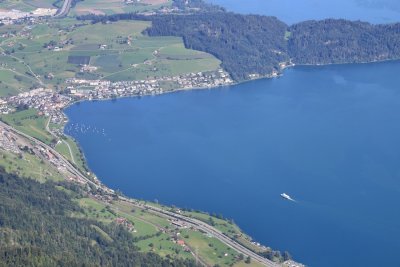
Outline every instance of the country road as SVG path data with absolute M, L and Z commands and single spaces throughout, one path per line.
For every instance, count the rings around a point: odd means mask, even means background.
M 72 150 L 68 142 L 64 140 L 61 139 L 60 141 L 66 145 L 69 151 L 71 159 L 74 164 L 76 164 Z M 59 139 L 59 138 L 55 133 L 50 130 L 49 125 L 49 124 L 51 120 L 51 116 L 47 122 L 46 127 L 46 129 L 54 138 Z
M 134 200 L 126 197 L 120 196 L 119 199 L 130 203 L 138 207 L 147 209 L 163 217 L 177 219 L 184 221 L 192 227 L 198 230 L 208 234 L 216 238 L 228 246 L 245 256 L 248 256 L 255 261 L 269 267 L 277 267 L 282 265 L 267 259 L 255 253 L 239 243 L 235 240 L 227 236 L 217 229 L 216 228 L 201 221 L 190 217 L 146 204 L 140 204 Z M 109 194 L 114 194 L 114 190 L 111 189 L 100 183 L 95 183 L 83 174 L 77 169 L 66 159 L 59 153 L 51 147 L 44 143 L 26 134 L 19 131 L 0 120 L 0 126 L 5 128 L 35 143 L 44 147 L 50 151 L 60 159 L 68 170 L 68 171 L 72 173 L 93 186 L 98 189 L 100 189 Z M 291 265 L 294 266 L 305 266 L 300 264 L 298 265 Z
M 55 17 L 62 17 L 66 16 L 69 12 L 72 4 L 72 0 L 64 0 L 63 5 L 61 7 L 54 16 Z

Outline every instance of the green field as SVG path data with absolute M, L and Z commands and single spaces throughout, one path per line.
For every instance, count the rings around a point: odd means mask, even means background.
M 31 88 L 40 86 L 37 80 L 31 76 L 26 73 L 30 71 L 26 67 L 17 61 L 17 59 L 6 56 L 0 56 L 0 60 L 1 64 L 0 69 L 0 97 L 11 96 L 28 90 Z
M 139 210 L 132 212 L 132 208 L 129 204 L 117 202 L 115 202 L 110 205 L 106 205 L 95 200 L 87 198 L 77 200 L 79 204 L 84 210 L 87 217 L 107 223 L 114 223 L 114 220 L 118 217 L 123 217 L 130 221 L 134 226 L 135 231 L 131 234 L 138 239 L 137 246 L 144 252 L 154 252 L 162 256 L 172 255 L 173 257 L 188 258 L 192 257 L 191 253 L 184 252 L 183 248 L 172 242 L 171 238 L 168 235 L 160 233 L 157 225 L 156 227 L 157 222 L 163 224 L 164 226 L 169 225 L 168 221 L 160 217 L 158 217 L 147 212 Z M 81 216 L 83 215 L 76 214 L 76 216 Z
M 17 30 L 11 28 L 0 30 L 7 33 L 20 30 L 20 34 L 0 40 L 0 51 L 5 53 L 0 58 L 1 96 L 11 95 L 35 87 L 46 87 L 56 89 L 65 89 L 65 79 L 73 77 L 95 79 L 108 79 L 112 81 L 144 79 L 165 76 L 169 76 L 204 71 L 214 71 L 220 67 L 220 61 L 207 53 L 186 49 L 181 38 L 175 37 L 150 37 L 142 35 L 142 31 L 151 25 L 149 22 L 139 21 L 121 21 L 108 24 L 90 24 L 75 26 L 79 22 L 70 18 L 63 20 L 52 20 L 47 24 L 38 24 L 26 29 L 17 28 Z M 73 61 L 68 61 L 69 57 L 90 57 L 90 65 L 98 68 L 91 73 L 80 73 L 81 66 Z M 54 47 L 61 48 L 56 51 Z
M 4 70 L 0 69 L 0 97 L 12 96 L 24 91 L 24 90 L 20 88 L 20 84 L 16 78 L 17 74 L 9 70 Z M 22 77 L 20 78 L 24 81 L 22 82 L 28 83 L 30 79 L 26 79 L 26 77 Z
M 183 214 L 200 220 L 209 224 L 212 222 L 213 226 L 228 236 L 235 239 L 243 245 L 253 251 L 258 252 L 262 252 L 263 250 L 262 248 L 252 243 L 252 239 L 248 235 L 244 234 L 242 230 L 233 222 L 225 219 L 221 219 L 214 216 L 210 216 L 209 214 L 198 212 L 194 212 L 184 211 Z
M 62 175 L 52 166 L 48 163 L 42 161 L 36 157 L 27 153 L 22 153 L 22 158 L 12 153 L 0 149 L 0 166 L 4 167 L 6 172 L 16 174 L 20 176 L 34 179 L 40 182 L 44 182 L 49 180 L 58 181 L 63 180 Z
M 82 198 L 75 201 L 77 201 L 79 205 L 79 206 L 83 208 L 85 212 L 85 216 L 93 219 L 107 223 L 110 223 L 117 217 L 107 209 L 105 204 L 99 202 L 89 198 Z M 76 216 L 81 216 L 83 215 L 77 214 L 73 215 Z
M 245 261 L 241 261 L 239 262 L 235 264 L 234 263 L 234 267 L 263 267 L 266 266 L 260 263 L 254 262 L 254 261 L 249 264 L 244 262 Z
M 1 115 L 0 117 L 3 121 L 12 126 L 18 130 L 43 142 L 47 144 L 51 144 L 54 138 L 51 134 L 46 131 L 46 126 L 48 118 L 38 115 L 38 111 L 34 109 L 27 109 L 29 110 L 18 111 L 11 114 Z
M 71 10 L 70 15 L 82 15 L 91 13 L 101 15 L 107 15 L 119 13 L 142 12 L 154 11 L 163 7 L 167 7 L 171 5 L 172 0 L 151 0 L 133 1 L 133 3 L 127 4 L 121 0 L 111 0 L 107 1 L 93 0 L 85 0 L 77 3 L 75 7 Z
M 56 145 L 55 149 L 84 173 L 86 172 L 86 165 L 84 157 L 79 148 L 77 143 L 70 137 L 68 136 L 64 136 L 61 141 Z M 68 144 L 71 150 L 71 153 L 67 145 Z M 71 154 L 72 151 L 72 156 Z
M 71 154 L 69 151 L 69 150 L 67 146 L 64 142 L 60 142 L 62 143 L 58 143 L 55 147 L 55 150 L 61 154 L 67 159 L 71 162 L 72 161 Z
M 135 208 L 132 204 L 124 202 L 113 202 L 114 206 L 122 213 L 129 214 L 143 221 L 148 221 L 159 228 L 167 228 L 170 226 L 170 222 L 164 218 L 158 216 L 140 209 Z
M 238 255 L 234 250 L 227 246 L 217 239 L 211 236 L 208 236 L 202 233 L 194 231 L 187 230 L 183 230 L 181 233 L 185 242 L 192 248 L 198 251 L 199 257 L 204 260 L 207 264 L 212 265 L 217 264 L 223 266 L 229 266 L 235 263 Z

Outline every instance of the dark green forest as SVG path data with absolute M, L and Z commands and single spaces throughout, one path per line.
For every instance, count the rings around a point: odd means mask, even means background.
M 83 212 L 79 206 L 72 201 L 69 195 L 55 188 L 55 184 L 49 183 L 42 184 L 30 179 L 20 178 L 6 173 L 0 168 L 0 266 L 150 266 L 177 266 L 195 266 L 195 262 L 184 260 L 171 260 L 162 258 L 156 254 L 139 252 L 136 246 L 134 237 L 126 230 L 120 226 L 103 224 L 94 220 L 73 218 L 69 214 Z M 101 228 L 112 240 L 104 238 L 96 229 Z
M 287 49 L 287 45 L 284 38 L 287 27 L 284 23 L 273 17 L 250 15 L 245 16 L 231 13 L 206 13 L 184 16 L 157 16 L 152 18 L 153 26 L 145 32 L 151 36 L 166 36 L 170 35 L 177 36 L 182 36 L 186 47 L 193 49 L 207 52 L 215 56 L 222 61 L 222 67 L 229 72 L 235 80 L 243 80 L 248 79 L 248 74 L 258 73 L 264 76 L 271 73 L 274 69 L 277 70 L 280 62 L 288 60 Z
M 222 65 L 232 76 L 236 80 L 246 80 L 250 74 L 257 73 L 264 76 L 275 70 L 280 71 L 279 63 L 291 60 L 294 64 L 308 64 L 313 65 L 339 63 L 359 63 L 395 59 L 400 59 L 400 24 L 374 25 L 363 22 L 354 22 L 343 20 L 335 20 L 309 21 L 297 24 L 289 27 L 274 17 L 247 15 L 240 15 L 229 13 L 214 13 L 183 16 L 160 16 L 152 18 L 153 26 L 146 32 L 151 36 L 183 36 L 186 47 L 207 52 L 212 54 L 222 61 Z
M 291 33 L 288 44 L 288 49 L 290 56 L 296 64 L 319 64 L 342 63 L 351 63 L 368 62 L 400 58 L 400 24 L 376 25 L 358 21 L 354 22 L 345 20 L 338 20 L 328 19 L 320 21 L 310 21 L 304 22 L 291 26 L 289 30 Z

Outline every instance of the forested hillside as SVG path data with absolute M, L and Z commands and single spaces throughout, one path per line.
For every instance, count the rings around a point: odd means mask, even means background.
M 279 63 L 288 60 L 286 42 L 284 37 L 287 27 L 284 23 L 273 17 L 253 15 L 242 15 L 230 13 L 210 13 L 181 16 L 156 16 L 152 18 L 153 26 L 146 31 L 151 36 L 182 36 L 185 44 L 187 48 L 208 52 L 212 54 L 222 61 L 222 67 L 230 73 L 235 80 L 244 80 L 248 79 L 250 74 L 258 74 L 265 76 L 278 69 Z
M 0 171 L 0 266 L 195 266 L 194 262 L 186 260 L 170 260 L 151 253 L 140 253 L 136 247 L 134 237 L 126 230 L 122 226 L 108 225 L 93 220 L 76 218 L 71 215 L 83 213 L 80 207 L 71 200 L 69 195 L 55 188 L 54 184 L 49 183 L 41 184 L 33 180 L 20 178 L 13 175 L 6 174 L 2 168 Z
M 290 56 L 296 64 L 318 64 L 341 63 L 349 63 L 366 62 L 400 58 L 400 24 L 377 25 L 373 25 L 363 22 L 353 22 L 345 20 L 337 20 L 330 19 L 321 21 L 310 21 L 304 22 L 291 26 L 289 30 L 291 33 L 288 44 L 288 49 Z
M 122 20 L 152 20 L 152 27 L 145 31 L 151 36 L 179 36 L 183 38 L 186 47 L 210 53 L 222 61 L 222 67 L 230 73 L 235 80 L 239 81 L 260 76 L 268 76 L 274 71 L 279 73 L 289 60 L 296 64 L 310 64 L 308 65 L 339 63 L 355 63 L 394 59 L 400 59 L 400 23 L 395 24 L 373 25 L 365 22 L 329 19 L 320 21 L 308 21 L 289 26 L 274 17 L 234 14 L 206 4 L 201 0 L 189 2 L 203 12 L 194 13 L 190 12 L 178 15 L 168 15 L 140 16 L 136 14 L 117 14 L 110 16 L 101 16 L 91 15 L 78 17 L 82 20 L 92 20 L 93 23 Z M 188 7 L 185 1 L 177 0 L 174 3 L 182 8 Z
M 351 63 L 370 62 L 400 58 L 400 24 L 374 25 L 368 23 L 339 20 L 307 21 L 289 27 L 273 17 L 246 15 L 213 13 L 208 14 L 181 16 L 160 16 L 152 18 L 153 26 L 146 31 L 150 36 L 167 35 L 182 36 L 187 47 L 198 50 L 205 51 L 214 55 L 222 61 L 222 65 L 232 76 L 236 80 L 246 80 L 250 75 L 255 73 L 261 76 L 266 76 L 275 70 L 279 72 L 281 68 L 280 63 L 291 60 L 294 64 L 308 64 L 312 65 L 338 63 Z

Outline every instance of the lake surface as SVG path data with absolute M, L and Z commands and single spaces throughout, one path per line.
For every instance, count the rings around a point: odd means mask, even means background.
M 308 0 L 220 0 L 207 0 L 207 2 L 217 4 L 226 8 L 231 11 L 242 13 L 253 13 L 274 16 L 289 24 L 291 24 L 311 19 L 342 18 L 353 20 L 358 20 L 367 21 L 373 23 L 387 23 L 400 22 L 400 0 Z
M 71 106 L 66 112 L 70 119 L 65 131 L 78 140 L 92 169 L 105 184 L 130 196 L 219 213 L 236 221 L 243 229 L 257 240 L 276 249 L 287 250 L 298 260 L 312 266 L 400 266 L 397 254 L 400 249 L 400 129 L 400 61 L 372 64 L 317 67 L 298 67 L 286 70 L 284 76 L 278 79 L 254 81 L 234 86 L 209 90 L 188 91 L 149 97 L 120 99 L 112 101 L 84 102 Z M 284 192 L 290 194 L 297 202 L 284 201 L 279 195 Z

